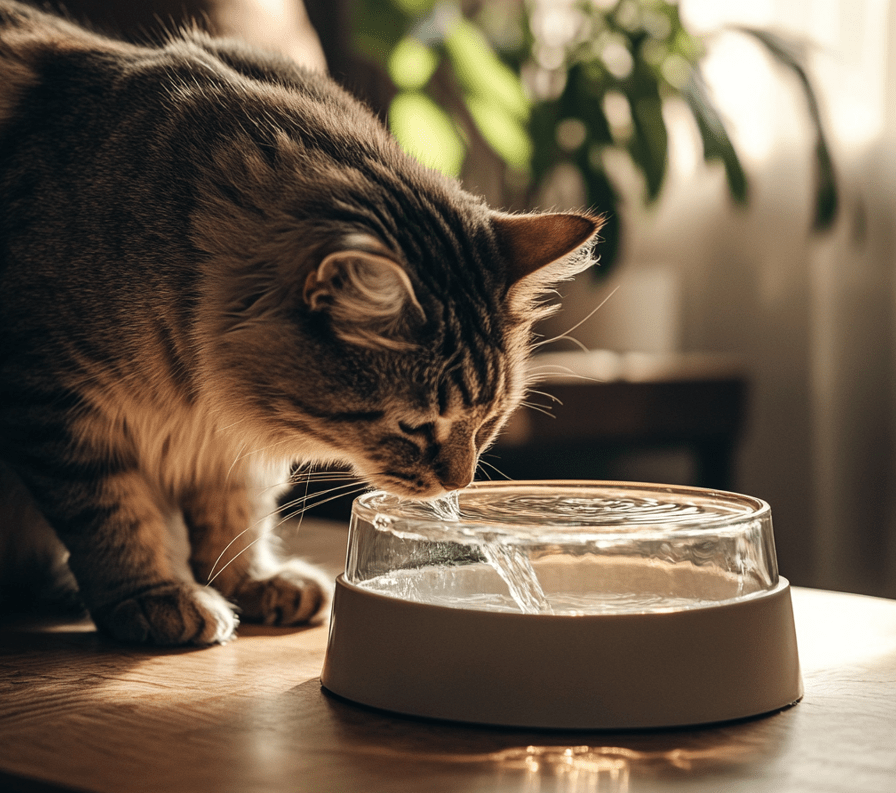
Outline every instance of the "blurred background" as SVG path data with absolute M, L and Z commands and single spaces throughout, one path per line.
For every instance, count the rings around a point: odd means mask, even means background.
M 209 0 L 205 2 L 66 0 L 70 16 L 138 40 L 189 17 L 216 33 L 239 35 L 329 73 L 378 112 L 407 149 L 434 168 L 456 175 L 494 206 L 515 210 L 592 208 L 607 213 L 599 267 L 562 286 L 563 310 L 546 326 L 539 364 L 547 382 L 539 390 L 563 396 L 563 406 L 542 397 L 554 420 L 532 410 L 515 421 L 489 461 L 510 476 L 609 476 L 725 487 L 765 499 L 772 505 L 781 571 L 797 584 L 896 597 L 896 7 L 888 0 L 696 0 L 304 0 Z

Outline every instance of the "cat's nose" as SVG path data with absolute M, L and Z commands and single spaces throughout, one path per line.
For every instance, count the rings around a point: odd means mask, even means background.
M 471 474 L 462 475 L 458 474 L 458 475 L 439 477 L 439 481 L 446 490 L 457 490 L 462 489 L 469 485 L 473 478 Z
M 478 455 L 472 436 L 467 427 L 463 426 L 455 426 L 447 439 L 442 445 L 434 461 L 433 471 L 441 485 L 447 490 L 459 490 L 470 484 L 474 476 Z
M 473 467 L 465 461 L 448 461 L 436 466 L 436 474 L 441 485 L 447 490 L 456 490 L 461 489 L 470 484 L 473 478 Z

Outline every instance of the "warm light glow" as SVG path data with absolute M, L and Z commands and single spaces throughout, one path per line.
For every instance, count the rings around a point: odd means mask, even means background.
M 729 132 L 739 153 L 745 158 L 760 161 L 769 156 L 782 135 L 788 115 L 798 115 L 786 112 L 787 106 L 793 104 L 793 96 L 781 96 L 782 88 L 779 75 L 773 68 L 768 58 L 755 43 L 741 35 L 732 33 L 722 35 L 704 60 L 704 73 L 723 116 L 729 123 Z
M 689 771 L 705 763 L 734 762 L 749 762 L 758 753 L 764 750 L 761 742 L 739 741 L 724 741 L 699 749 L 675 748 L 664 750 L 642 751 L 616 746 L 566 746 L 534 745 L 510 748 L 487 756 L 500 767 L 502 778 L 517 785 L 519 790 L 533 793 L 544 790 L 554 790 L 566 793 L 629 793 L 632 772 L 640 770 L 655 778 L 672 769 Z
M 311 25 L 303 4 L 284 0 L 230 0 L 214 3 L 214 17 L 221 33 L 239 37 L 257 46 L 278 51 L 309 68 L 321 71 L 326 71 L 326 63 L 317 33 Z
M 449 175 L 458 175 L 465 156 L 465 145 L 459 135 L 451 118 L 445 111 L 422 92 L 406 91 L 396 96 L 389 109 L 389 127 L 404 149 L 426 165 Z
M 726 27 L 742 25 L 780 32 L 797 43 L 807 45 L 808 63 L 815 87 L 822 97 L 826 120 L 836 138 L 847 145 L 865 143 L 878 138 L 883 129 L 886 100 L 888 0 L 806 0 L 788 3 L 781 0 L 754 0 L 748 4 L 737 0 L 683 0 L 681 7 L 683 21 L 693 33 L 713 35 Z M 798 125 L 806 124 L 805 107 L 792 77 L 776 66 L 743 35 L 726 34 L 713 43 L 705 64 L 709 83 L 729 123 L 738 149 L 749 158 L 763 159 Z
M 639 753 L 612 747 L 593 748 L 588 746 L 565 747 L 559 746 L 529 746 L 524 748 L 506 750 L 493 755 L 493 759 L 501 765 L 502 769 L 523 771 L 525 780 L 522 789 L 526 791 L 538 791 L 542 789 L 541 780 L 547 778 L 555 779 L 555 789 L 570 793 L 628 793 L 630 785 L 630 760 Z
M 816 45 L 812 66 L 818 84 L 825 87 L 829 122 L 837 138 L 847 145 L 866 143 L 879 137 L 883 130 L 888 91 L 887 78 L 887 45 L 889 5 L 888 0 L 866 0 L 847 4 L 841 0 L 814 0 L 808 22 L 808 35 Z
M 793 602 L 794 614 L 803 673 L 809 675 L 817 671 L 851 668 L 859 676 L 863 666 L 874 665 L 880 658 L 896 659 L 896 630 L 886 634 L 879 627 L 892 621 L 892 605 L 890 601 L 818 590 L 801 590 Z M 878 638 L 875 642 L 868 642 L 869 635 Z
M 698 35 L 714 32 L 732 23 L 736 24 L 758 26 L 767 26 L 774 21 L 775 0 L 752 0 L 748 4 L 738 0 L 682 0 L 680 5 L 681 17 L 688 29 Z

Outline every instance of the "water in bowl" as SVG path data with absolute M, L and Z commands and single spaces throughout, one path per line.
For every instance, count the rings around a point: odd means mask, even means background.
M 346 579 L 378 593 L 407 600 L 454 607 L 541 614 L 639 613 L 650 611 L 699 608 L 761 592 L 778 582 L 769 511 L 764 503 L 747 497 L 674 488 L 584 483 L 491 483 L 427 504 L 403 503 L 385 494 L 367 494 L 356 501 L 346 569 Z

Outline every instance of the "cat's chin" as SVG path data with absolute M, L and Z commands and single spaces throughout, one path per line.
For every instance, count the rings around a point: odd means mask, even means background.
M 428 502 L 435 501 L 445 497 L 450 491 L 437 482 L 430 485 L 421 482 L 407 483 L 400 479 L 391 477 L 371 477 L 367 480 L 373 488 L 384 491 L 403 499 Z
M 426 503 L 435 504 L 443 503 L 448 500 L 452 500 L 456 501 L 457 494 L 470 485 L 468 485 L 463 488 L 447 488 L 440 486 L 435 487 L 430 491 L 423 494 L 417 493 L 411 494 L 403 493 L 399 493 L 394 490 L 389 491 L 399 496 L 404 499 Z
M 415 488 L 409 488 L 397 487 L 393 486 L 380 488 L 403 499 L 424 502 L 428 502 L 437 501 L 445 497 L 449 491 L 439 485 L 426 490 L 422 490 Z

